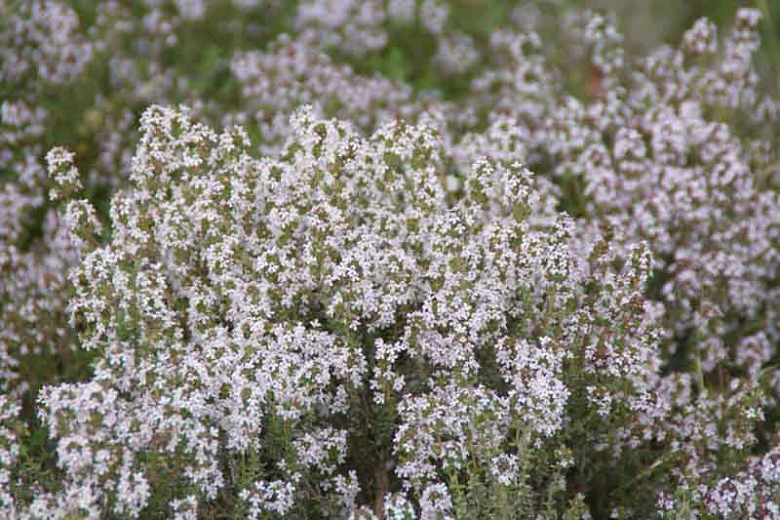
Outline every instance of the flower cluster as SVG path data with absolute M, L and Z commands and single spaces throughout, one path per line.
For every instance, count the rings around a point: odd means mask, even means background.
M 411 119 L 415 112 L 407 107 L 412 105 L 409 86 L 383 78 L 370 78 L 357 75 L 348 66 L 336 64 L 327 54 L 311 47 L 309 43 L 298 40 L 292 41 L 287 35 L 282 35 L 263 52 L 251 51 L 234 55 L 231 70 L 241 88 L 242 110 L 253 115 L 254 122 L 263 138 L 261 152 L 270 155 L 277 155 L 290 130 L 288 125 L 290 116 L 302 103 L 310 104 L 318 114 L 348 119 L 364 131 L 370 131 L 378 127 L 381 122 L 403 115 Z

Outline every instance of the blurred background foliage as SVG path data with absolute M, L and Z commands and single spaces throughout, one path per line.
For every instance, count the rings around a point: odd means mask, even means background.
M 265 49 L 280 33 L 295 33 L 294 18 L 299 2 L 286 0 L 244 11 L 236 10 L 231 0 L 217 0 L 208 3 L 208 14 L 201 19 L 184 22 L 177 30 L 178 43 L 155 52 L 138 45 L 134 34 L 109 39 L 109 45 L 97 51 L 87 70 L 73 82 L 62 85 L 35 85 L 43 107 L 51 114 L 42 143 L 41 153 L 56 145 L 74 150 L 80 170 L 87 173 L 97 164 L 104 132 L 129 109 L 136 119 L 150 103 L 178 104 L 198 100 L 207 103 L 200 112 L 218 122 L 223 110 L 242 112 L 239 88 L 229 68 L 234 53 L 239 50 Z M 569 10 L 586 8 L 615 13 L 629 61 L 662 44 L 675 44 L 696 19 L 704 16 L 715 22 L 724 34 L 739 7 L 754 7 L 762 10 L 762 49 L 753 58 L 767 89 L 777 92 L 780 67 L 780 0 L 449 0 L 451 11 L 450 23 L 473 38 L 478 47 L 485 47 L 493 31 L 507 24 L 519 7 L 526 16 L 537 18 L 541 39 L 550 58 L 560 57 L 562 42 L 561 19 Z M 420 28 L 419 19 L 415 26 L 390 26 L 390 43 L 379 52 L 363 58 L 336 56 L 337 60 L 349 63 L 359 74 L 378 74 L 410 84 L 416 91 L 434 90 L 447 100 L 467 95 L 471 75 L 445 75 L 430 64 L 436 49 L 436 40 Z M 29 419 L 31 435 L 27 448 L 31 460 L 54 471 L 50 442 L 33 415 L 35 395 L 41 385 L 88 378 L 92 353 L 59 351 L 49 355 L 30 356 L 20 360 L 33 390 L 24 397 L 24 414 Z M 116 54 L 159 63 L 177 78 L 187 78 L 187 87 L 169 89 L 162 100 L 143 94 L 144 84 L 118 90 L 111 82 L 110 59 Z M 37 207 L 27 217 L 27 232 L 19 236 L 15 246 L 26 252 L 40 246 L 46 207 Z M 89 32 L 97 26 L 99 0 L 70 0 L 66 2 L 78 13 L 81 32 L 90 37 L 101 38 Z M 104 239 L 111 235 L 107 217 L 113 184 L 87 184 L 85 195 L 92 200 L 107 224 Z M 0 76 L 0 101 L 25 96 L 28 89 Z M 571 71 L 573 77 L 564 82 L 577 97 L 587 95 L 588 77 L 575 77 L 588 71 Z M 0 164 L 0 182 L 13 182 L 18 174 L 13 164 Z M 128 0 L 121 3 L 143 17 L 147 3 Z M 25 1 L 0 3 L 12 11 Z M 141 75 L 152 83 L 154 71 L 144 70 Z M 0 31 L 6 14 L 0 9 Z M 0 297 L 0 316 L 4 304 Z
M 471 36 L 479 43 L 486 43 L 492 32 L 508 22 L 512 12 L 519 8 L 548 22 L 542 24 L 542 41 L 551 46 L 560 38 L 560 16 L 573 9 L 590 9 L 615 14 L 618 27 L 622 32 L 629 56 L 640 56 L 660 44 L 675 44 L 683 33 L 697 18 L 708 17 L 722 30 L 728 27 L 739 7 L 754 7 L 762 10 L 762 50 L 757 57 L 760 72 L 777 71 L 780 58 L 780 0 L 447 0 L 451 8 L 450 23 Z M 263 6 L 237 15 L 230 1 L 218 0 L 209 3 L 208 17 L 189 23 L 179 44 L 166 50 L 164 61 L 192 80 L 193 92 L 205 97 L 223 97 L 233 95 L 227 65 L 234 50 L 262 49 L 280 33 L 294 33 L 293 18 L 299 3 L 295 0 L 281 0 L 277 6 Z M 429 64 L 436 43 L 423 31 L 415 31 L 413 27 L 399 27 L 391 33 L 391 42 L 382 53 L 350 63 L 359 71 L 365 73 L 377 72 L 392 78 L 409 82 L 419 89 L 434 88 L 449 97 L 465 92 L 464 78 L 437 77 Z M 69 0 L 85 28 L 95 23 L 97 0 Z M 139 15 L 144 2 L 132 1 L 128 5 L 138 4 Z M 79 90 L 79 98 L 88 97 L 89 91 Z M 97 74 L 91 78 L 100 83 L 101 76 Z

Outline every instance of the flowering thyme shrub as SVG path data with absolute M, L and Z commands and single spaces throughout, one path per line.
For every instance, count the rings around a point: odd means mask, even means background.
M 635 419 L 649 395 L 656 372 L 654 323 L 641 295 L 652 259 L 641 245 L 618 271 L 609 245 L 601 240 L 586 257 L 578 256 L 572 221 L 561 215 L 549 228 L 533 229 L 525 222 L 537 196 L 528 170 L 478 161 L 466 181 L 464 198 L 450 206 L 442 186 L 439 139 L 430 128 L 392 123 L 365 139 L 344 122 L 316 119 L 306 110 L 296 113 L 281 159 L 253 159 L 245 153 L 249 142 L 238 127 L 219 134 L 191 120 L 186 112 L 154 107 L 142 117 L 142 138 L 133 160 L 132 186 L 112 199 L 112 239 L 102 247 L 94 240 L 99 227 L 89 204 L 71 200 L 66 213 L 83 259 L 71 276 L 76 292 L 70 307 L 85 347 L 98 353 L 93 379 L 44 389 L 41 412 L 55 441 L 64 483 L 61 493 L 37 499 L 60 513 L 140 515 L 186 508 L 259 517 L 271 512 L 285 515 L 368 516 L 415 510 L 425 518 L 557 514 L 583 505 L 565 479 L 570 467 L 582 464 L 597 444 L 620 452 L 623 441 L 611 424 Z

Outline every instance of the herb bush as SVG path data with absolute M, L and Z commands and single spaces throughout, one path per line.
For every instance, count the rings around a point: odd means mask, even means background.
M 780 518 L 779 360 L 780 179 L 772 4 L 734 10 L 726 27 L 699 18 L 669 46 L 628 46 L 619 30 L 621 19 L 560 2 L 281 0 L 92 2 L 0 1 L 0 501 L 3 518 Z

